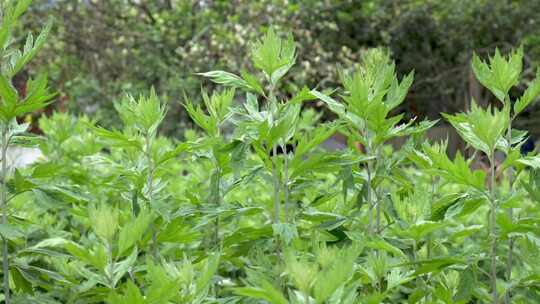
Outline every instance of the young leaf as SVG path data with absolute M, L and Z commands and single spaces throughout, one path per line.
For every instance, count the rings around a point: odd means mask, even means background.
M 484 62 L 475 54 L 473 55 L 472 66 L 474 74 L 481 84 L 488 89 L 504 104 L 508 104 L 507 95 L 510 89 L 518 83 L 520 75 L 522 71 L 523 48 L 519 48 L 518 50 L 512 52 L 506 57 L 501 55 L 497 48 L 494 56 L 489 58 L 489 63 Z
M 274 84 L 287 72 L 294 63 L 295 59 L 295 42 L 290 34 L 286 40 L 279 38 L 272 28 L 270 28 L 262 40 L 255 43 L 252 48 L 251 55 L 254 65 L 258 68 L 264 71 L 267 76 L 272 82 Z
M 146 231 L 148 227 L 154 218 L 153 214 L 147 210 L 145 212 L 141 212 L 133 221 L 128 222 L 125 226 L 120 229 L 118 243 L 118 251 L 117 256 L 121 256 L 141 239 Z
M 520 113 L 529 105 L 537 99 L 540 94 L 540 68 L 536 74 L 535 78 L 528 86 L 522 97 L 518 99 L 514 105 L 514 116 L 516 116 Z

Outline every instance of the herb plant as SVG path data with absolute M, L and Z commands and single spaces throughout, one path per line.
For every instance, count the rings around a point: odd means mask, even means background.
M 417 121 L 397 112 L 413 82 L 413 73 L 398 75 L 389 53 L 378 48 L 367 51 L 356 68 L 341 70 L 341 88 L 297 88 L 292 95 L 283 86 L 295 87 L 291 80 L 298 51 L 292 35 L 282 35 L 271 29 L 249 48 L 252 70 L 230 72 L 218 70 L 198 73 L 217 84 L 211 93 L 202 90 L 202 105 L 185 97 L 181 104 L 198 128 L 184 131 L 183 140 L 163 137 L 159 132 L 167 113 L 167 105 L 152 88 L 147 95 L 131 96 L 113 102 L 122 127 L 107 130 L 92 118 L 57 112 L 39 121 L 43 137 L 27 135 L 27 124 L 17 123 L 17 117 L 44 107 L 55 97 L 47 88 L 46 76 L 40 75 L 28 81 L 26 95 L 19 93 L 13 85 L 13 78 L 45 42 L 50 22 L 35 40 L 30 35 L 22 52 L 17 49 L 10 34 L 31 1 L 7 1 L 3 8 L 0 36 L 2 70 L 0 75 L 1 187 L 1 213 L 3 296 L 4 303 L 139 303 L 303 303 L 532 303 L 540 301 L 540 207 L 540 159 L 535 151 L 523 156 L 520 150 L 528 134 L 514 127 L 515 118 L 540 96 L 540 73 L 518 97 L 523 53 L 521 48 L 505 56 L 497 52 L 485 62 L 475 55 L 471 63 L 475 75 L 498 102 L 483 108 L 474 101 L 464 113 L 442 114 L 468 145 L 467 152 L 448 156 L 446 142 L 429 142 L 424 134 L 438 121 Z M 8 152 L 15 145 L 38 146 L 46 158 L 27 168 L 14 168 Z M 324 142 L 337 132 L 347 136 L 347 147 L 336 151 L 324 150 Z M 320 103 L 337 116 L 333 121 L 320 122 L 320 116 L 306 105 Z M 472 161 L 485 156 L 490 170 L 473 169 Z M 390 143 L 400 136 L 404 142 L 399 149 Z

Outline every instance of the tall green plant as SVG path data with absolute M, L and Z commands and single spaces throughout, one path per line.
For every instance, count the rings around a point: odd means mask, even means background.
M 395 72 L 395 65 L 391 60 L 388 53 L 378 49 L 374 49 L 367 52 L 363 58 L 362 65 L 353 73 L 342 72 L 342 82 L 344 90 L 341 103 L 328 96 L 316 91 L 311 92 L 326 103 L 329 108 L 338 115 L 346 127 L 341 130 L 349 136 L 349 143 L 361 143 L 366 155 L 369 159 L 365 167 L 365 198 L 368 208 L 368 220 L 367 229 L 369 234 L 377 235 L 381 233 L 381 212 L 384 193 L 377 192 L 378 185 L 383 181 L 386 174 L 382 150 L 383 145 L 391 138 L 413 134 L 427 130 L 437 122 L 424 121 L 417 126 L 412 126 L 414 120 L 400 124 L 403 119 L 403 114 L 392 115 L 392 111 L 403 102 L 413 81 L 412 72 L 400 81 Z
M 270 28 L 265 36 L 259 41 L 253 44 L 251 50 L 251 57 L 253 64 L 264 77 L 264 85 L 258 80 L 257 76 L 244 72 L 239 76 L 223 71 L 213 71 L 201 74 L 211 78 L 214 82 L 229 86 L 240 88 L 247 91 L 244 109 L 240 110 L 240 119 L 237 120 L 239 139 L 250 144 L 263 163 L 266 170 L 271 176 L 273 191 L 273 207 L 272 222 L 275 233 L 288 241 L 295 234 L 293 226 L 290 226 L 289 209 L 290 168 L 289 167 L 290 157 L 285 148 L 295 135 L 301 107 L 300 102 L 313 98 L 308 91 L 304 90 L 290 100 L 278 100 L 276 92 L 280 81 L 295 63 L 296 53 L 295 42 L 290 34 L 285 40 L 281 38 Z M 264 107 L 259 106 L 258 96 L 252 93 L 257 94 L 264 99 Z M 282 197 L 284 198 L 285 214 L 283 214 Z M 278 153 L 279 146 L 282 150 L 281 157 Z M 281 224 L 284 218 L 285 223 Z
M 513 237 L 507 233 L 501 223 L 512 226 L 520 224 L 515 223 L 513 208 L 520 206 L 512 204 L 505 203 L 512 200 L 516 193 L 513 173 L 520 163 L 527 162 L 520 153 L 520 148 L 526 138 L 526 132 L 512 129 L 512 123 L 516 116 L 535 100 L 540 93 L 540 82 L 537 77 L 526 90 L 523 96 L 513 103 L 509 92 L 512 87 L 518 84 L 522 68 L 522 50 L 520 49 L 503 58 L 497 50 L 494 57 L 490 58 L 489 63 L 482 62 L 476 55 L 473 59 L 472 64 L 476 76 L 481 83 L 489 89 L 502 104 L 501 110 L 493 108 L 482 109 L 473 101 L 469 112 L 445 116 L 461 136 L 471 147 L 487 156 L 489 163 L 489 188 L 485 188 L 479 182 L 475 187 L 488 198 L 490 203 L 488 233 L 490 246 L 486 253 L 490 260 L 489 266 L 491 294 L 491 303 L 499 303 L 500 299 L 499 288 L 497 284 L 499 263 L 500 257 L 498 256 L 499 240 L 503 238 L 508 238 L 508 245 L 505 270 L 505 277 L 508 282 L 512 282 L 512 275 L 514 243 Z M 506 175 L 509 187 L 506 191 L 510 194 L 504 194 L 501 185 L 497 183 L 497 173 Z M 504 153 L 506 158 L 504 162 L 499 164 L 496 159 L 496 150 Z M 505 303 L 510 303 L 511 299 L 510 290 L 504 290 Z M 507 215 L 500 214 L 501 208 L 507 209 Z
M 21 17 L 32 2 L 28 0 L 23 1 L 8 1 L 3 4 L 1 13 L 0 34 L 0 63 L 1 67 L 0 78 L 0 91 L 1 103 L 0 112 L 1 160 L 2 164 L 1 169 L 0 209 L 2 213 L 1 223 L 2 227 L 3 286 L 5 303 L 9 304 L 11 300 L 10 296 L 9 275 L 9 244 L 10 234 L 15 228 L 10 226 L 8 216 L 9 211 L 8 200 L 10 195 L 7 184 L 13 170 L 9 163 L 8 156 L 8 150 L 11 145 L 16 142 L 24 141 L 24 134 L 28 128 L 28 124 L 17 124 L 16 117 L 45 107 L 55 95 L 48 92 L 47 83 L 47 77 L 44 73 L 27 82 L 27 91 L 26 95 L 21 95 L 13 85 L 12 78 L 25 67 L 44 44 L 52 23 L 47 24 L 37 38 L 29 34 L 22 50 L 13 43 L 17 40 L 13 36 L 13 31 L 19 22 Z
M 208 136 L 206 142 L 200 142 L 194 146 L 204 146 L 211 150 L 213 170 L 210 180 L 210 189 L 208 198 L 213 207 L 217 211 L 215 216 L 213 234 L 212 232 L 213 246 L 221 247 L 220 240 L 220 217 L 219 212 L 225 192 L 222 185 L 222 180 L 224 175 L 232 171 L 231 164 L 231 151 L 237 143 L 226 141 L 222 131 L 223 125 L 231 116 L 230 107 L 234 97 L 235 92 L 234 88 L 220 93 L 215 93 L 210 97 L 203 91 L 203 98 L 208 115 L 199 107 L 194 106 L 190 101 L 186 101 L 185 107 L 190 116 L 198 126 L 202 128 Z
M 497 198 L 497 189 L 495 181 L 495 150 L 499 150 L 505 153 L 507 160 L 500 166 L 505 172 L 509 186 L 508 192 L 513 196 L 514 190 L 514 174 L 517 162 L 520 158 L 520 148 L 524 140 L 526 133 L 513 129 L 512 124 L 518 115 L 528 106 L 534 102 L 540 94 L 540 74 L 531 82 L 521 97 L 513 100 L 510 95 L 510 90 L 519 83 L 523 64 L 523 51 L 521 47 L 507 56 L 502 56 L 497 49 L 495 55 L 489 58 L 489 62 L 483 62 L 477 55 L 473 57 L 472 66 L 474 73 L 479 82 L 489 90 L 502 105 L 502 111 L 484 112 L 477 108 L 474 103 L 468 118 L 457 116 L 450 118 L 451 122 L 465 140 L 475 148 L 484 152 L 488 156 L 490 163 L 490 172 L 491 180 L 490 184 L 491 208 L 490 233 L 492 241 L 491 258 L 491 269 L 492 301 L 496 304 L 499 300 L 496 286 L 497 268 L 497 259 L 496 255 L 497 247 L 496 225 L 497 213 L 502 198 Z M 508 237 L 508 245 L 505 270 L 505 275 L 508 282 L 512 281 L 512 275 L 514 247 L 514 237 Z M 514 223 L 514 206 L 506 206 L 508 220 Z M 505 303 L 511 303 L 511 295 L 508 290 L 505 294 Z

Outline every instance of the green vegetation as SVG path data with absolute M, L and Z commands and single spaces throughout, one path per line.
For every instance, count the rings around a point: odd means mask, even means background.
M 278 0 L 238 1 L 206 0 L 160 0 L 146 1 L 124 0 L 34 0 L 31 11 L 16 32 L 22 37 L 24 31 L 37 31 L 51 15 L 56 19 L 51 38 L 27 71 L 30 75 L 41 70 L 48 71 L 51 85 L 61 94 L 55 108 L 91 116 L 105 126 L 120 127 L 112 103 L 128 93 L 134 95 L 144 94 L 152 85 L 162 101 L 169 103 L 167 117 L 162 125 L 161 133 L 177 137 L 183 136 L 183 128 L 194 127 L 179 101 L 185 92 L 195 103 L 201 101 L 200 86 L 211 87 L 195 74 L 212 70 L 241 71 L 254 69 L 249 55 L 250 43 L 258 39 L 271 25 L 279 32 L 292 32 L 299 50 L 295 66 L 279 83 L 276 92 L 280 98 L 289 97 L 306 85 L 311 88 L 334 88 L 340 85 L 339 66 L 351 73 L 369 47 L 383 47 L 389 49 L 396 62 L 397 73 L 404 75 L 415 70 L 415 80 L 405 101 L 394 110 L 411 119 L 416 116 L 440 119 L 439 112 L 452 113 L 468 109 L 471 95 L 484 107 L 492 101 L 491 97 L 475 79 L 470 64 L 474 51 L 485 58 L 497 48 L 506 53 L 523 43 L 525 52 L 523 78 L 527 81 L 532 80 L 540 57 L 540 15 L 536 13 L 540 0 L 398 0 L 304 0 L 300 1 Z M 516 126 L 531 131 L 533 137 L 540 138 L 540 130 L 533 118 L 538 114 L 538 107 L 532 107 L 516 121 Z M 526 87 L 521 83 L 511 89 L 510 96 L 517 99 Z M 322 111 L 327 110 L 320 102 L 308 105 Z M 332 113 L 325 111 L 322 120 L 332 120 Z
M 522 81 L 524 51 L 520 48 L 504 56 L 498 51 L 486 61 L 474 54 L 470 68 L 476 78 L 500 104 L 485 108 L 474 101 L 464 113 L 442 115 L 468 145 L 473 156 L 447 156 L 445 142 L 428 142 L 424 134 L 439 121 L 408 119 L 397 111 L 415 81 L 412 71 L 401 77 L 389 53 L 380 49 L 367 50 L 357 66 L 340 70 L 340 88 L 331 89 L 289 84 L 301 50 L 291 35 L 283 36 L 272 28 L 249 46 L 250 69 L 204 71 L 197 75 L 214 83 L 196 99 L 184 96 L 182 106 L 197 128 L 183 130 L 182 140 L 162 135 L 169 108 L 154 89 L 138 96 L 127 95 L 114 104 L 117 129 L 99 123 L 93 118 L 57 112 L 39 121 L 43 136 L 27 133 L 28 124 L 17 123 L 16 117 L 44 108 L 55 96 L 47 87 L 47 76 L 30 79 L 25 95 L 15 89 L 13 79 L 45 43 L 51 24 L 47 24 L 35 40 L 31 34 L 22 48 L 11 36 L 30 0 L 4 3 L 0 35 L 2 66 L 0 79 L 1 181 L 1 213 L 4 303 L 100 303 L 121 304 L 202 303 L 341 304 L 364 303 L 531 303 L 540 302 L 540 157 L 535 151 L 523 156 L 520 149 L 529 135 L 513 125 L 518 115 L 536 102 L 540 93 L 540 72 L 518 98 L 509 92 Z M 29 168 L 14 168 L 7 155 L 8 148 L 16 146 L 38 146 L 46 157 Z M 326 152 L 320 145 L 337 131 L 348 136 L 346 149 Z M 302 105 L 319 102 L 337 118 L 323 123 L 320 115 Z M 471 169 L 474 157 L 485 155 L 489 162 L 489 171 Z M 386 143 L 399 136 L 407 140 L 399 150 Z

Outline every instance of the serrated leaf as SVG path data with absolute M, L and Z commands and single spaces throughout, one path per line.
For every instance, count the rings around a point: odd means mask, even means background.
M 540 68 L 536 74 L 536 78 L 530 83 L 522 96 L 518 99 L 514 105 L 514 117 L 520 113 L 528 106 L 537 99 L 540 94 Z

